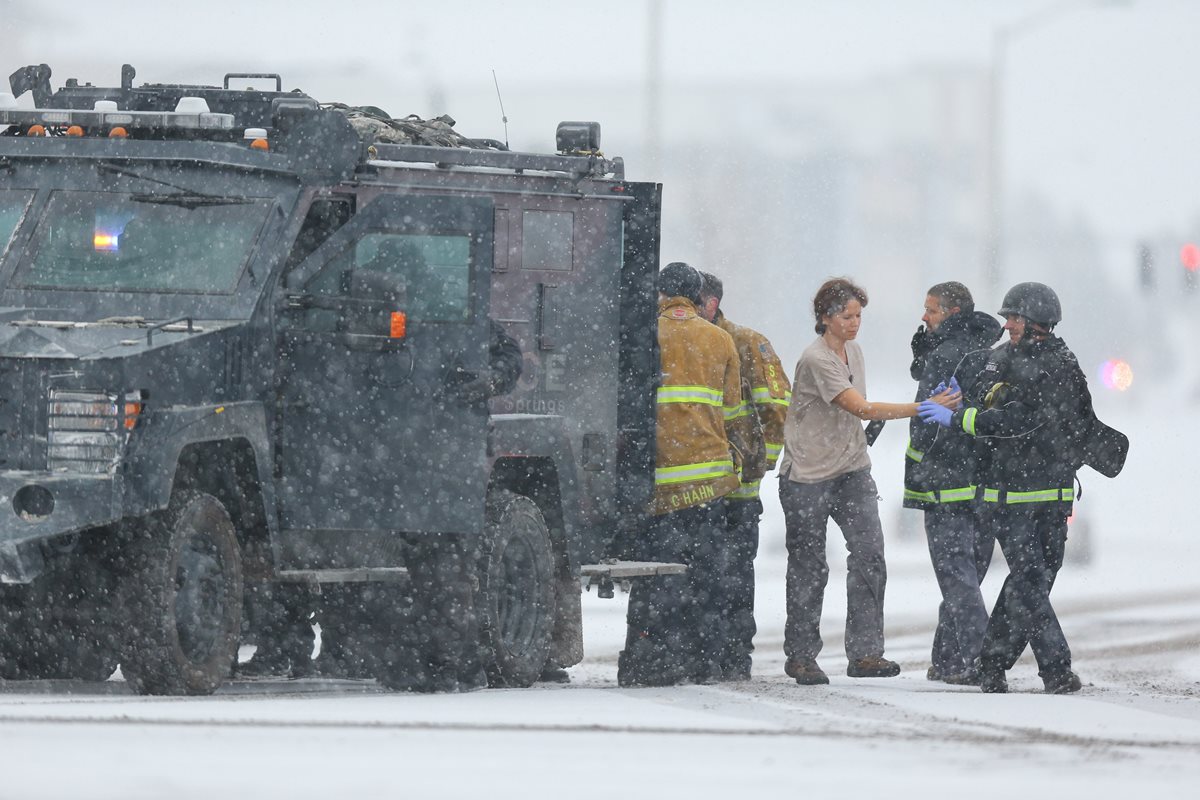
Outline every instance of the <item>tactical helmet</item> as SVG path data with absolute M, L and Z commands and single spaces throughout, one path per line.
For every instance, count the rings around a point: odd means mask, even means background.
M 1050 327 L 1061 321 L 1061 305 L 1056 293 L 1047 285 L 1036 282 L 1023 282 L 1012 287 L 1003 298 L 1002 307 L 998 312 L 999 316 L 1017 315 L 1039 324 Z
M 681 296 L 699 305 L 703 281 L 701 274 L 696 269 L 684 262 L 672 262 L 667 265 L 659 272 L 657 285 L 660 292 L 668 297 Z

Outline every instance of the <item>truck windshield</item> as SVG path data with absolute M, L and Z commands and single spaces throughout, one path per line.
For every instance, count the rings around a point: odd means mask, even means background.
M 53 193 L 34 231 L 25 263 L 13 279 L 14 288 L 207 293 L 230 293 L 235 289 L 256 238 L 266 218 L 272 201 L 261 198 L 211 198 L 202 203 L 174 202 L 170 193 L 152 195 L 59 191 Z
M 0 258 L 4 255 L 15 231 L 29 202 L 33 195 L 33 191 L 0 191 Z

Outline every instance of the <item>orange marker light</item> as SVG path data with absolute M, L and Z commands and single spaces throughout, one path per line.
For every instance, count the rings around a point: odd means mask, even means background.
M 269 145 L 267 139 L 256 139 L 251 142 L 250 147 L 252 149 L 263 150 L 265 151 L 269 149 Z
M 124 405 L 124 414 L 125 412 L 124 426 L 127 430 L 135 427 L 138 417 L 142 410 L 142 402 L 125 401 Z
M 128 134 L 127 130 L 123 127 L 118 127 L 113 128 L 108 135 L 111 138 L 127 138 Z
M 45 127 L 39 124 L 34 124 L 27 130 L 27 136 L 46 136 L 46 131 Z
M 405 338 L 406 334 L 406 313 L 402 311 L 395 311 L 391 313 L 390 322 L 390 338 L 397 338 L 395 339 Z
M 68 136 L 81 137 L 84 135 L 84 131 L 82 127 L 77 125 L 73 125 L 67 128 L 66 135 Z

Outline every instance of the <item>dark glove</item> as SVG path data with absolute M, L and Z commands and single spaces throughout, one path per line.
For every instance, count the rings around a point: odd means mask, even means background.
M 919 358 L 930 350 L 930 344 L 926 329 L 924 325 L 920 325 L 912 337 L 910 344 L 912 352 L 914 358 Z
M 742 463 L 740 479 L 745 483 L 750 483 L 761 480 L 766 473 L 766 462 L 765 458 L 755 458 Z
M 478 403 L 486 400 L 494 394 L 491 375 L 489 371 L 478 373 L 458 368 L 447 378 L 446 385 L 449 394 L 467 403 Z
M 918 406 L 918 413 L 921 419 L 926 423 L 935 422 L 943 427 L 950 427 L 953 415 L 953 411 L 932 401 L 927 400 L 921 402 Z

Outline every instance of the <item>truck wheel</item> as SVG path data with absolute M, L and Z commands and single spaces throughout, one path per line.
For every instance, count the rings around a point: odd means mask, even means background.
M 168 509 L 134 525 L 128 551 L 131 573 L 123 586 L 123 606 L 127 615 L 128 629 L 121 660 L 122 672 L 135 691 L 141 694 L 196 695 L 213 693 L 228 675 L 235 659 L 241 623 L 243 585 L 240 552 L 233 523 L 223 504 L 210 494 L 188 490 L 175 495 Z
M 485 663 L 490 686 L 528 687 L 539 677 L 549 654 L 555 618 L 554 556 L 547 526 L 538 506 L 527 497 L 504 491 L 490 497 L 488 504 L 488 522 L 482 546 L 479 575 L 480 583 L 479 616 L 482 638 L 487 657 Z

